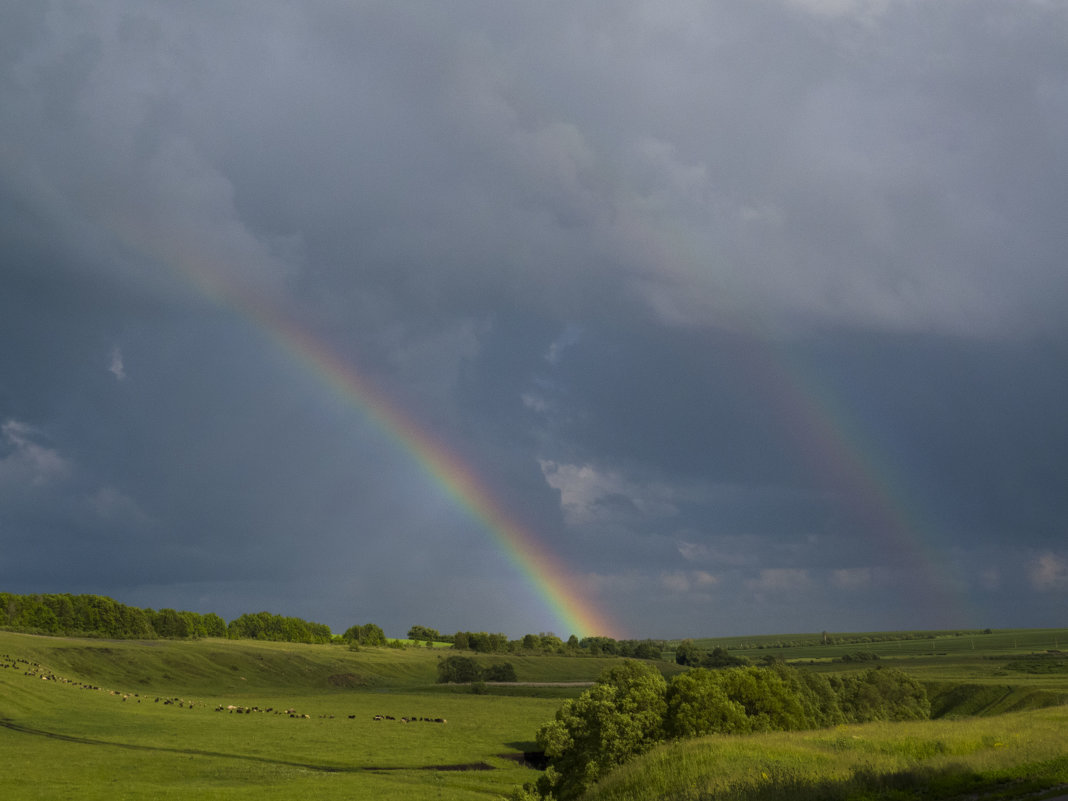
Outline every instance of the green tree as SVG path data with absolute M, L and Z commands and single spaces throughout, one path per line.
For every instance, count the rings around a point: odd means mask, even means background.
M 226 623 L 220 616 L 214 613 L 206 613 L 203 617 L 205 636 L 210 637 L 226 637 Z
M 457 656 L 449 656 L 439 660 L 437 667 L 438 683 L 465 683 L 478 681 L 482 680 L 482 672 L 475 660 L 469 657 Z
M 433 642 L 441 639 L 440 633 L 435 629 L 429 627 L 418 625 L 413 625 L 409 630 L 407 634 L 408 638 L 412 640 Z
M 771 668 L 746 667 L 729 669 L 723 673 L 724 690 L 728 698 L 743 706 L 752 731 L 796 730 L 814 727 L 815 722 L 806 715 L 806 711 L 795 691 L 779 672 Z
M 695 667 L 700 666 L 705 654 L 697 647 L 692 639 L 685 639 L 679 643 L 675 650 L 675 660 L 677 664 L 685 666 Z
M 836 683 L 842 711 L 849 722 L 864 722 L 880 720 L 895 721 L 930 718 L 930 702 L 923 685 L 898 669 L 873 668 L 861 674 L 855 674 L 838 677 Z
M 503 662 L 488 666 L 481 671 L 481 677 L 483 681 L 504 682 L 517 682 L 517 676 L 514 665 L 508 662 Z
M 382 629 L 374 623 L 369 623 L 362 625 L 355 625 L 346 630 L 342 635 L 342 639 L 350 644 L 354 644 L 373 647 L 386 645 L 387 640 Z
M 562 801 L 577 798 L 591 784 L 619 765 L 656 744 L 663 736 L 666 683 L 659 671 L 647 664 L 629 660 L 604 672 L 593 687 L 578 698 L 566 701 L 552 721 L 542 726 L 537 733 L 537 741 L 550 761 L 550 768 L 538 784 L 544 796 L 553 795 Z
M 742 705 L 727 696 L 723 674 L 702 668 L 695 668 L 674 677 L 668 686 L 666 694 L 667 709 L 665 723 L 665 733 L 673 738 L 691 737 L 715 733 L 739 733 L 751 730 L 751 724 Z

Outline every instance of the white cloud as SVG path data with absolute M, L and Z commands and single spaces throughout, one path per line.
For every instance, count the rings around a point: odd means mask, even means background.
M 1068 590 L 1068 560 L 1052 552 L 1047 552 L 1038 556 L 1032 566 L 1030 576 L 1033 587 L 1040 591 L 1055 591 Z
M 630 480 L 617 471 L 601 471 L 589 465 L 562 464 L 547 460 L 540 460 L 541 470 L 548 484 L 561 493 L 561 508 L 569 525 L 581 525 L 598 522 L 607 522 L 623 516 L 636 514 L 645 517 L 670 517 L 678 513 L 673 489 L 669 486 L 655 483 L 644 484 Z
M 122 351 L 116 346 L 112 351 L 108 371 L 113 374 L 118 381 L 123 381 L 126 377 Z
M 9 420 L 0 425 L 0 435 L 9 452 L 0 458 L 0 487 L 42 487 L 67 477 L 71 470 L 71 462 L 55 450 L 39 444 L 33 440 L 41 435 L 33 427 L 15 420 Z
M 661 573 L 660 582 L 662 587 L 670 591 L 678 593 L 685 593 L 689 591 L 691 587 L 690 579 L 686 573 L 681 571 Z
M 555 365 L 559 362 L 563 352 L 568 348 L 578 343 L 581 339 L 582 332 L 580 327 L 569 324 L 564 329 L 558 337 L 550 345 L 546 353 L 545 358 L 550 364 Z
M 760 571 L 757 577 L 746 582 L 746 586 L 753 591 L 775 593 L 797 591 L 808 589 L 811 584 L 810 574 L 806 569 L 792 568 L 768 568 Z
M 872 22 L 881 16 L 886 10 L 889 0 L 786 0 L 787 4 L 797 7 L 814 15 L 826 17 L 852 17 L 863 22 Z
M 857 567 L 855 568 L 846 568 L 833 570 L 831 573 L 831 583 L 838 588 L 848 590 L 854 590 L 863 588 L 871 585 L 873 577 L 871 569 L 866 567 Z
M 550 407 L 548 401 L 541 396 L 530 393 L 521 393 L 521 400 L 524 406 L 529 409 L 540 414 L 545 413 Z
M 139 525 L 147 524 L 151 520 L 133 499 L 111 486 L 105 486 L 92 493 L 87 499 L 90 508 L 97 517 L 106 522 Z

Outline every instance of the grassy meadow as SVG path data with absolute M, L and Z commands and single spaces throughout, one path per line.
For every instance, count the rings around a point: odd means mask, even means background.
M 0 631 L 0 791 L 5 799 L 350 799 L 497 799 L 540 774 L 520 761 L 539 725 L 552 718 L 563 697 L 579 695 L 585 687 L 559 683 L 593 681 L 616 658 L 499 655 L 473 657 L 481 663 L 512 662 L 520 683 L 557 683 L 553 686 L 489 687 L 484 694 L 436 682 L 438 659 L 449 652 L 427 647 L 349 649 L 345 647 L 218 639 L 133 641 L 46 637 Z M 871 724 L 826 731 L 706 738 L 668 745 L 623 768 L 592 791 L 591 799 L 802 798 L 896 798 L 920 785 L 967 791 L 980 786 L 1024 787 L 1017 779 L 1068 785 L 1068 707 L 1048 705 L 1068 700 L 1068 660 L 1043 653 L 1068 640 L 1068 630 L 943 637 L 867 644 L 819 645 L 731 650 L 757 659 L 768 653 L 821 670 L 855 670 L 882 663 L 902 668 L 926 682 L 939 719 L 920 723 Z M 879 662 L 845 663 L 840 658 L 861 650 L 879 652 Z M 870 785 L 892 794 L 863 795 L 857 788 Z
M 1044 789 L 1068 785 L 1068 707 L 1061 706 L 995 716 L 955 720 L 864 724 L 817 731 L 699 738 L 665 745 L 620 768 L 586 796 L 588 801 L 702 801 L 845 801 L 849 799 L 911 799 L 1018 798 Z
M 499 796 L 537 774 L 517 760 L 532 744 L 535 728 L 553 715 L 562 692 L 578 694 L 583 688 L 508 688 L 508 693 L 473 694 L 463 688 L 435 684 L 438 650 L 425 648 L 349 650 L 337 645 L 306 645 L 208 639 L 196 641 L 110 641 L 38 636 L 0 632 L 0 663 L 15 666 L 0 669 L 0 746 L 8 767 L 0 781 L 5 798 L 232 798 L 483 798 Z M 611 660 L 552 657 L 511 657 L 522 682 L 592 681 Z M 401 718 L 444 719 L 445 723 L 424 721 L 402 722 Z M 231 706 L 262 710 L 247 714 L 226 709 Z

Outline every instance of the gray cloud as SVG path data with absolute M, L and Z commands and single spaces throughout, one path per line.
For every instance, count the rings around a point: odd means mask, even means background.
M 481 526 L 359 402 L 309 360 L 307 347 L 330 354 L 473 468 L 501 504 L 583 577 L 590 595 L 636 635 L 892 626 L 1044 625 L 1063 578 L 1066 329 L 1063 216 L 1068 200 L 1063 132 L 1068 126 L 1068 13 L 1049 2 L 796 0 L 589 4 L 176 4 L 112 1 L 80 6 L 16 1 L 0 12 L 0 280 L 0 478 L 3 587 L 28 591 L 97 590 L 149 605 L 190 606 L 231 614 L 277 605 L 343 627 L 367 617 L 400 634 L 411 624 L 534 631 L 557 625 Z M 42 559 L 41 536 L 66 545 L 67 559 Z

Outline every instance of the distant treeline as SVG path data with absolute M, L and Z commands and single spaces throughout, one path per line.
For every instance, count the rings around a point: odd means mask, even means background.
M 580 797 L 589 786 L 624 762 L 664 741 L 707 735 L 824 728 L 846 723 L 924 719 L 930 716 L 930 703 L 923 685 L 902 672 L 894 669 L 871 669 L 866 672 L 831 676 L 794 669 L 780 663 L 764 667 L 747 666 L 715 670 L 695 668 L 666 680 L 654 666 L 632 660 L 606 670 L 591 689 L 564 703 L 553 720 L 540 727 L 535 738 L 548 759 L 549 767 L 538 782 L 513 791 L 512 801 L 551 799 L 566 801 Z
M 332 642 L 331 630 L 326 625 L 264 612 L 243 615 L 228 624 L 216 613 L 201 614 L 187 611 L 144 609 L 126 605 L 104 596 L 59 594 L 21 595 L 0 592 L 0 628 L 38 634 L 98 637 L 117 639 L 194 639 L 208 637 L 314 643 Z
M 660 659 L 667 642 L 660 640 L 618 640 L 608 637 L 587 637 L 580 639 L 572 634 L 566 642 L 553 633 L 527 634 L 521 638 L 512 640 L 502 633 L 459 631 L 452 635 L 442 634 L 433 628 L 417 625 L 409 629 L 407 638 L 418 641 L 453 643 L 454 649 L 474 651 L 478 653 L 511 654 L 549 654 L 579 656 L 619 656 L 643 659 Z
M 733 641 L 726 645 L 727 650 L 756 650 L 785 648 L 808 647 L 820 645 L 837 645 L 864 644 L 920 640 L 932 640 L 945 637 L 975 636 L 994 633 L 991 628 L 979 630 L 909 631 L 839 634 L 824 632 L 820 635 L 787 639 L 771 640 L 767 638 L 751 641 Z

